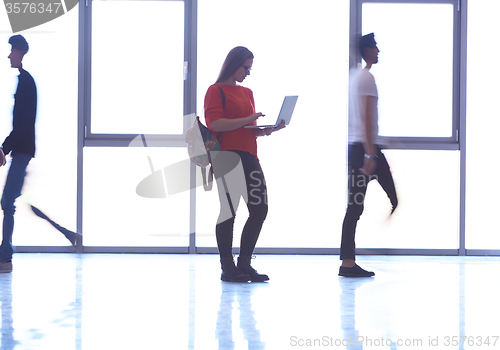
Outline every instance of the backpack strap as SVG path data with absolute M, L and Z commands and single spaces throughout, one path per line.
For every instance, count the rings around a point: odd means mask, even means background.
M 225 109 L 225 94 L 223 90 L 220 85 L 216 84 L 213 85 L 215 85 L 219 88 L 220 94 L 221 95 L 222 105 L 223 109 Z
M 220 92 L 222 103 L 223 111 L 225 108 L 225 103 L 226 99 L 224 91 L 221 86 L 217 84 L 212 84 L 218 87 Z M 220 143 L 220 132 L 218 132 L 216 136 Z
M 213 174 L 213 170 L 211 166 L 208 172 L 208 178 L 207 175 L 207 171 L 206 167 L 202 167 L 201 169 L 203 181 L 203 186 L 205 191 L 209 191 L 212 189 L 213 185 L 213 179 L 214 175 Z

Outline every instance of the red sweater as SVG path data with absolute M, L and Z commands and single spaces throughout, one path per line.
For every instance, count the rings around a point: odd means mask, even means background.
M 236 86 L 224 84 L 217 84 L 223 89 L 225 97 L 225 108 L 222 107 L 222 100 L 219 88 L 215 85 L 210 86 L 206 93 L 204 102 L 205 118 L 206 123 L 209 129 L 216 134 L 211 127 L 211 123 L 221 118 L 234 119 L 247 117 L 255 113 L 253 94 L 251 90 L 242 86 Z M 254 129 L 245 129 L 244 127 L 234 130 L 220 133 L 221 150 L 235 150 L 246 151 L 257 157 L 257 144 Z M 255 122 L 248 125 L 255 125 Z

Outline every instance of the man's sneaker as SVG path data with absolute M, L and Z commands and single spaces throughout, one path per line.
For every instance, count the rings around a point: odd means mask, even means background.
M 345 267 L 341 266 L 339 270 L 339 276 L 350 277 L 371 277 L 375 275 L 375 273 L 373 272 L 367 271 L 363 269 L 356 264 L 352 267 Z
M 0 262 L 0 273 L 8 273 L 12 272 L 13 267 L 12 266 L 12 262 Z

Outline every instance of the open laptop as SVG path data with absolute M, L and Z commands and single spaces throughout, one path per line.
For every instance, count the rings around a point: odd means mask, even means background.
M 298 97 L 299 96 L 285 96 L 281 109 L 276 122 L 274 125 L 257 125 L 245 126 L 245 128 L 267 128 L 276 127 L 280 124 L 282 120 L 285 120 L 285 125 L 289 125 L 292 116 Z

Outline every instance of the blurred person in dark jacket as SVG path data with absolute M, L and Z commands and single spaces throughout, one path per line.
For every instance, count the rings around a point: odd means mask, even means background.
M 14 226 L 15 200 L 20 196 L 26 174 L 26 169 L 35 152 L 35 123 L 37 107 L 37 91 L 35 82 L 32 76 L 23 68 L 22 61 L 30 46 L 22 35 L 15 35 L 9 38 L 9 43 L 12 47 L 9 57 L 12 68 L 18 69 L 20 73 L 18 77 L 19 81 L 15 95 L 15 99 L 13 111 L 13 129 L 1 146 L 0 155 L 0 166 L 6 165 L 6 156 L 10 153 L 12 158 L 1 201 L 1 207 L 4 212 L 3 225 L 3 237 L 0 249 L 0 273 L 12 272 L 12 258 L 13 254 L 12 237 Z

